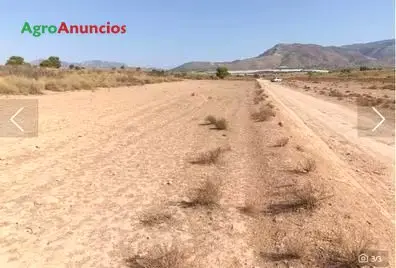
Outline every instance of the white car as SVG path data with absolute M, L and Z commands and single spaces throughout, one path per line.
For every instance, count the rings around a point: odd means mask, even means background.
M 283 80 L 280 78 L 274 77 L 276 78 L 271 79 L 271 82 L 280 82 Z

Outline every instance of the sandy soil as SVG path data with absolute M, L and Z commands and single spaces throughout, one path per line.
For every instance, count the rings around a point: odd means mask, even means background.
M 394 145 L 384 143 L 375 137 L 361 138 L 355 136 L 353 112 L 286 88 L 263 81 L 262 86 L 276 105 L 277 115 L 269 121 L 259 123 L 251 121 L 250 114 L 257 108 L 252 101 L 256 90 L 254 82 L 232 81 L 186 81 L 125 88 L 117 88 L 92 92 L 71 92 L 39 96 L 39 137 L 26 139 L 0 138 L 0 267 L 126 267 L 125 259 L 137 254 L 146 255 L 155 245 L 176 246 L 187 252 L 186 267 L 325 267 L 323 261 L 329 247 L 334 246 L 333 232 L 349 233 L 355 230 L 366 230 L 378 243 L 375 249 L 394 250 L 393 196 L 394 192 L 391 177 Z M 306 183 L 324 187 L 332 195 L 316 210 L 311 212 L 243 214 L 238 208 L 250 202 L 263 208 L 287 198 L 287 189 L 294 185 L 306 185 Z M 174 204 L 189 198 L 188 192 L 208 178 L 221 184 L 220 206 L 213 208 L 183 208 Z M 264 257 L 262 253 L 283 250 L 286 239 L 298 245 L 304 239 L 307 250 L 298 260 L 276 260 Z M 223 154 L 216 165 L 193 165 L 187 161 L 198 153 L 218 146 L 232 148 Z M 142 225 L 141 216 L 152 211 L 170 213 L 171 219 L 155 226 Z M 307 174 L 297 174 L 290 172 L 304 156 L 316 159 L 317 169 Z M 211 129 L 203 120 L 209 114 L 226 118 L 230 128 L 220 131 Z M 291 141 L 284 147 L 273 147 L 277 140 L 287 136 Z
M 376 101 L 375 106 L 389 112 L 394 118 L 395 102 L 395 87 L 394 83 L 388 83 L 379 81 L 371 82 L 349 80 L 331 81 L 333 82 L 325 81 L 302 81 L 294 80 L 292 79 L 284 81 L 283 84 L 306 93 L 337 103 L 348 104 L 351 106 L 356 106 L 357 98 L 360 98 L 371 102 Z M 369 103 L 365 104 L 363 100 L 358 106 L 368 106 Z

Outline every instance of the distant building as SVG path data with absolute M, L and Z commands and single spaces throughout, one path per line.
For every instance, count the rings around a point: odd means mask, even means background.
M 285 66 L 280 66 L 279 68 L 271 69 L 248 70 L 237 70 L 229 71 L 230 74 L 235 75 L 252 75 L 256 74 L 275 73 L 288 73 L 307 72 L 327 73 L 329 72 L 328 70 L 314 69 L 304 69 L 280 68 L 283 67 L 287 67 Z M 216 71 L 209 71 L 211 72 L 206 72 L 209 73 L 216 73 Z

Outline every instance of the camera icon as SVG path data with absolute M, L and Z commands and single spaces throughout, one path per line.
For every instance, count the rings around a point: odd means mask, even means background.
M 363 253 L 364 254 L 360 254 L 358 258 L 358 262 L 361 263 L 368 263 L 369 261 L 369 257 L 368 255 Z

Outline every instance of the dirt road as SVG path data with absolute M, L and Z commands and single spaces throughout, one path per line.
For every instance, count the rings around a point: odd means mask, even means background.
M 186 81 L 124 88 L 105 89 L 92 92 L 71 92 L 39 96 L 39 136 L 34 138 L 0 138 L 0 267 L 126 267 L 125 258 L 146 253 L 155 245 L 174 245 L 188 249 L 188 267 L 283 267 L 284 263 L 261 257 L 263 251 L 276 252 L 283 247 L 286 238 L 299 244 L 301 237 L 312 239 L 304 256 L 290 264 L 294 267 L 313 267 L 319 254 L 322 260 L 324 252 L 316 252 L 328 246 L 330 231 L 349 231 L 366 227 L 382 242 L 381 249 L 393 250 L 392 200 L 393 188 L 390 178 L 392 145 L 385 145 L 371 139 L 355 140 L 353 133 L 352 113 L 277 85 L 261 82 L 277 108 L 276 117 L 266 122 L 254 122 L 249 115 L 258 107 L 253 105 L 255 82 L 233 81 Z M 301 211 L 289 214 L 247 216 L 238 209 L 250 201 L 264 208 L 278 201 L 287 201 L 287 189 L 306 182 L 324 185 L 331 193 L 331 197 L 312 213 Z M 208 178 L 221 182 L 221 198 L 217 209 L 188 209 L 173 205 L 189 198 L 188 192 Z M 195 153 L 218 147 L 231 148 L 216 165 L 193 165 L 188 161 Z M 289 172 L 302 157 L 316 158 L 317 169 L 308 174 Z M 142 215 L 149 211 L 165 212 L 171 216 L 163 223 L 152 226 L 142 224 Z M 230 124 L 228 130 L 218 131 L 202 123 L 208 114 L 226 118 Z M 279 138 L 290 137 L 287 147 L 274 146 Z

